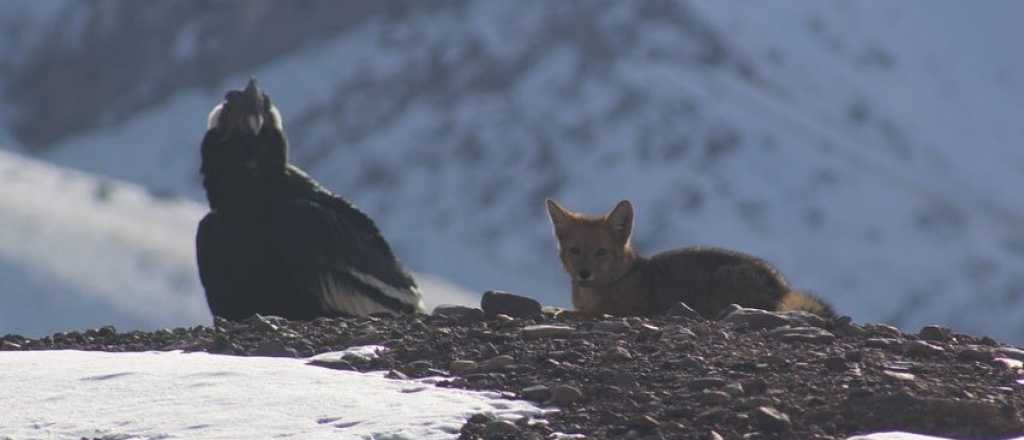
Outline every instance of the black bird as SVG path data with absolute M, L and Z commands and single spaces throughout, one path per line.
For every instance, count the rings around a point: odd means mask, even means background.
M 238 321 L 257 313 L 295 320 L 309 320 L 321 316 L 413 313 L 424 311 L 421 295 L 413 278 L 402 267 L 370 218 L 347 201 L 325 189 L 299 168 L 288 163 L 288 146 L 279 111 L 252 78 L 244 90 L 230 90 L 209 115 L 207 131 L 201 143 L 201 172 L 211 212 L 200 222 L 196 239 L 199 273 L 212 315 Z

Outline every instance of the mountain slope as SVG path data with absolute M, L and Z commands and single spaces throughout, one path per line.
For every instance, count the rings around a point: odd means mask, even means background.
M 757 14 L 741 3 L 643 1 L 542 3 L 454 2 L 389 18 L 370 17 L 253 67 L 238 65 L 201 87 L 181 86 L 168 97 L 130 115 L 110 116 L 115 123 L 82 129 L 37 152 L 43 159 L 142 184 L 156 193 L 202 199 L 196 175 L 198 145 L 206 115 L 225 89 L 237 87 L 253 72 L 283 111 L 296 160 L 319 180 L 372 213 L 407 264 L 479 290 L 499 288 L 537 296 L 547 303 L 567 305 L 567 281 L 558 267 L 542 201 L 551 195 L 573 208 L 597 213 L 628 197 L 637 205 L 637 243 L 649 253 L 685 244 L 715 244 L 758 254 L 777 264 L 795 286 L 816 291 L 860 321 L 885 321 L 908 327 L 938 323 L 1018 341 L 1024 336 L 1024 201 L 1014 192 L 1024 179 L 1024 155 L 1017 147 L 1023 135 L 1014 118 L 1024 104 L 1024 91 L 1015 80 L 1024 63 L 1014 55 L 1021 31 L 1010 19 L 1023 8 L 1016 2 L 990 2 L 980 8 L 953 1 L 930 2 L 927 15 L 913 3 L 880 5 L 795 0 Z M 322 13 L 344 15 L 344 5 Z

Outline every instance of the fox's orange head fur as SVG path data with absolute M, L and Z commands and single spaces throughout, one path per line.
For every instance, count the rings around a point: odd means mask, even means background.
M 634 212 L 630 201 L 621 201 L 608 213 L 597 217 L 569 211 L 549 198 L 546 203 L 558 244 L 559 254 L 564 267 L 576 284 L 585 287 L 598 287 L 607 285 L 618 280 L 628 273 L 637 258 L 630 243 Z

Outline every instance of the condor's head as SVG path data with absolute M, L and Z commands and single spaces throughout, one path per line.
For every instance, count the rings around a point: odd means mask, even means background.
M 280 114 L 267 95 L 257 85 L 255 79 L 250 79 L 244 90 L 231 90 L 226 93 L 224 100 L 214 107 L 208 118 L 208 127 L 201 146 L 202 162 L 201 169 L 207 189 L 225 179 L 250 181 L 274 178 L 284 174 L 287 160 L 287 143 L 284 133 Z

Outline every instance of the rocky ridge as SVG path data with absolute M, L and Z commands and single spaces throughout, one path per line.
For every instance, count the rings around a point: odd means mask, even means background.
M 749 438 L 838 439 L 869 432 L 897 430 L 955 438 L 1002 438 L 1024 434 L 1024 349 L 1001 344 L 990 338 L 960 334 L 932 325 L 912 334 L 881 324 L 858 324 L 843 316 L 829 321 L 804 313 L 775 313 L 735 307 L 718 320 L 701 320 L 681 304 L 662 317 L 584 319 L 556 308 L 534 308 L 513 296 L 489 294 L 485 310 L 459 306 L 440 307 L 430 316 L 335 318 L 298 322 L 258 315 L 241 322 L 217 321 L 214 326 L 168 329 L 152 332 L 119 332 L 112 327 L 57 334 L 35 340 L 11 334 L 2 338 L 0 350 L 78 349 L 111 351 L 184 350 L 247 356 L 307 357 L 360 345 L 381 345 L 378 357 L 317 358 L 312 365 L 340 370 L 387 371 L 394 378 L 442 377 L 437 386 L 493 391 L 558 409 L 542 419 L 525 419 L 513 424 L 481 413 L 470 418 L 462 429 L 460 439 L 550 438 L 553 433 L 582 434 L 589 438 Z

